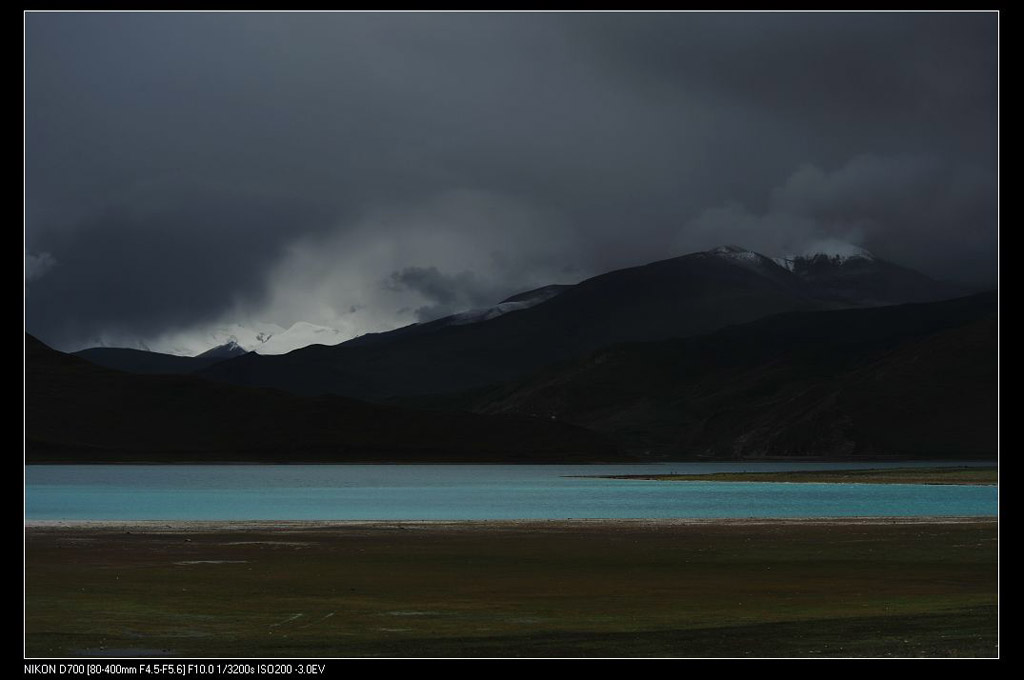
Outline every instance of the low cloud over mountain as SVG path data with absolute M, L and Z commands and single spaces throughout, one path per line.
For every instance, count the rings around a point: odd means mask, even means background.
M 496 302 L 506 295 L 552 283 L 570 284 L 615 269 L 733 242 L 776 257 L 821 239 L 841 238 L 940 279 L 990 287 L 995 283 L 998 15 L 991 13 L 120 13 L 28 12 L 24 23 L 27 330 L 64 351 L 102 343 L 164 347 L 168 337 L 254 321 L 289 328 L 298 321 L 333 328 L 347 338 Z

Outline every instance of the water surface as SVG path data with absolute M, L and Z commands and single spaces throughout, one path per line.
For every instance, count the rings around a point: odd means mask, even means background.
M 996 515 L 997 509 L 996 487 L 904 485 L 719 482 L 665 482 L 598 479 L 578 475 L 654 474 L 841 469 L 979 464 L 973 463 L 915 461 L 895 463 L 676 463 L 628 465 L 31 465 L 25 469 L 25 518 L 31 520 L 451 520 L 603 518 L 700 518 Z

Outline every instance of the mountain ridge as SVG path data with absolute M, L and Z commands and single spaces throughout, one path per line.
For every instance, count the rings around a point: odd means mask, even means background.
M 623 456 L 598 435 L 568 424 L 527 418 L 482 416 L 468 413 L 439 413 L 356 401 L 336 396 L 302 397 L 270 389 L 255 389 L 213 382 L 193 376 L 128 374 L 100 367 L 78 357 L 58 352 L 26 333 L 26 461 L 30 463 L 57 462 L 413 462 L 552 462 L 566 460 L 623 460 Z
M 370 400 L 461 391 L 517 379 L 532 370 L 616 343 L 686 337 L 782 312 L 837 309 L 861 305 L 843 292 L 863 286 L 864 272 L 836 277 L 837 284 L 820 273 L 808 280 L 760 254 L 733 246 L 690 254 L 601 274 L 563 289 L 536 305 L 472 323 L 453 323 L 450 318 L 360 337 L 331 347 L 309 347 L 274 357 L 244 356 L 201 369 L 200 375 L 237 384 L 274 387 L 302 394 L 331 393 Z M 942 298 L 948 291 L 936 282 L 934 294 L 927 293 L 929 278 L 915 272 L 906 279 L 896 277 L 886 262 L 873 258 L 885 282 L 869 292 L 870 304 Z M 900 288 L 907 280 L 910 290 L 903 296 Z

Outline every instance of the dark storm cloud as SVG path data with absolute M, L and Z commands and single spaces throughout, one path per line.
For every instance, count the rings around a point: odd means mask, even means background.
M 54 258 L 47 272 L 29 283 L 29 329 L 71 347 L 86 333 L 116 327 L 142 334 L 212 319 L 239 306 L 267 317 L 328 323 L 361 305 L 353 333 L 403 322 L 399 309 L 442 304 L 427 289 L 408 285 L 388 300 L 378 283 L 392 272 L 433 270 L 451 286 L 451 306 L 476 305 L 485 291 L 540 285 L 568 266 L 577 278 L 717 244 L 776 225 L 778 238 L 752 238 L 748 247 L 788 247 L 850 231 L 887 255 L 949 278 L 993 279 L 995 233 L 996 15 L 899 13 L 560 14 L 348 13 L 28 13 L 26 20 L 26 255 Z M 910 188 L 906 201 L 885 198 L 885 176 Z M 209 220 L 194 196 L 225 196 Z M 115 283 L 134 290 L 128 300 L 108 293 L 88 302 L 85 295 L 115 289 Z M 812 167 L 825 179 L 798 187 Z M 906 162 L 929 165 L 901 173 L 892 169 Z M 202 250 L 182 244 L 206 236 Z
M 840 241 L 866 247 L 880 257 L 931 272 L 956 272 L 963 283 L 985 284 L 997 255 L 995 175 L 974 166 L 953 166 L 929 156 L 906 155 L 883 157 L 867 155 L 858 157 L 830 172 L 810 164 L 802 166 L 771 192 L 767 208 L 760 212 L 734 201 L 704 211 L 680 230 L 679 240 L 694 248 L 710 248 L 724 241 L 743 245 L 770 254 L 797 254 L 824 241 Z
M 770 210 L 771 191 L 804 166 L 813 165 L 833 172 L 860 157 L 927 156 L 961 174 L 985 174 L 992 206 L 996 152 L 996 21 L 992 14 L 750 13 L 685 15 L 676 21 L 653 21 L 646 15 L 588 15 L 570 23 L 590 51 L 621 83 L 649 101 L 684 114 L 701 111 L 710 118 L 696 120 L 701 133 L 674 148 L 681 159 L 699 160 L 699 169 L 679 184 L 679 198 L 659 197 L 653 201 L 687 219 L 712 206 L 739 201 L 759 212 Z M 961 222 L 961 236 L 970 241 L 979 228 L 995 239 L 991 207 Z M 904 228 L 915 233 L 926 229 L 923 216 L 916 224 L 888 224 L 900 241 Z M 897 258 L 930 246 L 920 241 L 891 249 Z M 702 233 L 690 240 L 684 232 L 673 241 L 677 247 L 700 247 Z M 941 274 L 957 276 L 956 268 L 946 267 Z M 680 117 L 682 127 L 695 124 Z
M 193 194 L 169 204 L 148 203 L 133 209 L 123 208 L 97 217 L 96 221 L 56 235 L 49 243 L 50 252 L 35 256 L 27 275 L 30 287 L 27 320 L 30 327 L 46 328 L 50 338 L 59 343 L 81 338 L 94 341 L 105 336 L 147 337 L 158 332 L 217 317 L 235 304 L 257 303 L 265 296 L 265 273 L 278 256 L 283 241 L 293 237 L 294 233 L 323 227 L 326 218 L 308 207 L 263 203 L 255 197 L 204 196 Z
M 697 94 L 758 108 L 758 115 L 797 115 L 797 122 L 837 117 L 855 124 L 849 135 L 863 134 L 873 126 L 894 127 L 912 117 L 918 124 L 956 126 L 950 115 L 984 114 L 996 101 L 996 23 L 993 15 L 951 13 L 839 13 L 785 13 L 706 14 L 682 16 L 673 21 L 652 21 L 649 16 L 596 14 L 576 16 L 568 25 L 594 46 L 594 56 L 640 89 L 676 91 L 689 96 Z M 929 106 L 947 106 L 936 116 L 926 116 Z

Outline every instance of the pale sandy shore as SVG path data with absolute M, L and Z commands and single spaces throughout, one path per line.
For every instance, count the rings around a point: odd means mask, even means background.
M 24 520 L 24 529 L 35 531 L 78 529 L 97 531 L 182 532 L 262 531 L 267 530 L 358 529 L 435 530 L 449 531 L 526 530 L 603 529 L 607 530 L 712 525 L 718 526 L 799 525 L 901 525 L 997 523 L 997 516 L 917 516 L 912 517 L 824 517 L 802 518 L 679 518 L 633 519 L 485 520 L 101 520 Z

